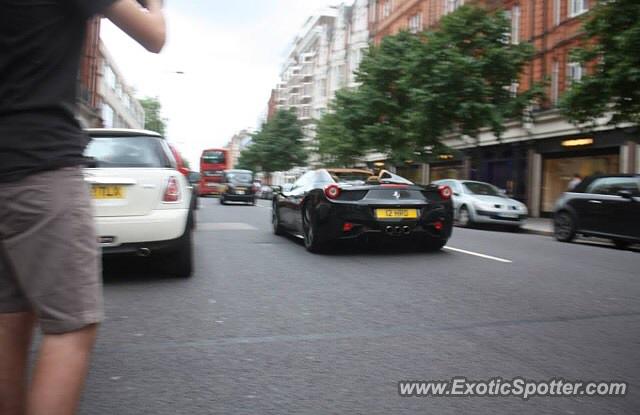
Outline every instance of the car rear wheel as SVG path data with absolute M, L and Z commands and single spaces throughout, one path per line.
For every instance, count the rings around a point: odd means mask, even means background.
M 274 202 L 272 209 L 272 225 L 274 234 L 280 236 L 284 234 L 284 229 L 281 224 L 279 212 L 277 208 L 275 203 Z
M 575 237 L 576 232 L 575 227 L 575 222 L 571 214 L 567 212 L 560 212 L 555 215 L 554 222 L 554 233 L 555 237 L 558 241 L 565 242 L 571 242 Z
M 169 255 L 166 260 L 166 269 L 170 274 L 175 275 L 180 278 L 188 278 L 192 276 L 193 270 L 193 244 L 192 225 L 188 224 L 184 234 L 180 239 L 177 249 L 174 253 Z
M 471 219 L 469 211 L 467 207 L 466 206 L 462 206 L 459 211 L 458 218 L 458 225 L 461 227 L 467 227 L 471 225 Z
M 319 242 L 318 237 L 318 227 L 316 222 L 313 217 L 312 213 L 311 208 L 305 205 L 303 209 L 302 217 L 303 227 L 303 234 L 305 247 L 309 252 L 316 253 L 320 253 L 325 249 L 325 245 Z
M 223 195 L 221 195 L 219 199 L 219 201 L 221 205 L 225 205 L 226 203 L 226 202 Z

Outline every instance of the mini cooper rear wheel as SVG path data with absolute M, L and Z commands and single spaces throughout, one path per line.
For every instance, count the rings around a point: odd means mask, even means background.
M 569 212 L 560 212 L 555 215 L 554 222 L 554 235 L 557 240 L 563 242 L 571 242 L 575 237 L 575 222 L 572 216 Z
M 192 276 L 193 270 L 193 243 L 192 226 L 189 222 L 185 231 L 178 244 L 176 251 L 167 256 L 165 264 L 165 268 L 169 274 L 174 275 L 180 278 L 188 278 Z

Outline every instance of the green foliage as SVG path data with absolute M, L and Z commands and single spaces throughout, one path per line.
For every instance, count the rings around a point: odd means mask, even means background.
M 364 120 L 366 120 L 365 107 L 357 91 L 344 89 L 337 92 L 334 100 L 330 105 L 330 112 L 324 115 L 317 124 L 316 135 L 319 145 L 319 152 L 325 165 L 337 167 L 349 167 L 354 165 L 365 153 L 369 148 L 367 142 L 363 139 L 362 130 L 365 126 Z
M 574 84 L 562 99 L 561 105 L 568 117 L 575 123 L 592 122 L 598 117 L 610 111 L 614 114 L 611 123 L 629 122 L 640 123 L 640 3 L 636 0 L 600 1 L 587 16 L 584 24 L 586 45 L 576 50 L 573 55 L 575 61 L 592 68 L 593 72 L 586 76 L 579 82 Z
M 530 44 L 511 44 L 506 36 L 510 31 L 510 24 L 503 13 L 494 13 L 475 6 L 464 6 L 442 19 L 438 30 L 415 35 L 405 32 L 384 38 L 379 46 L 373 46 L 361 63 L 357 77 L 360 86 L 355 90 L 338 96 L 330 112 L 319 122 L 320 151 L 343 164 L 358 155 L 358 151 L 374 150 L 387 153 L 395 163 L 410 160 L 425 160 L 442 149 L 441 139 L 452 133 L 459 133 L 475 138 L 482 129 L 489 127 L 499 137 L 504 131 L 504 120 L 520 116 L 536 90 L 513 97 L 508 88 L 517 79 L 534 52 Z
M 239 166 L 255 171 L 261 171 L 266 173 L 289 170 L 294 167 L 304 165 L 307 159 L 307 153 L 304 145 L 302 127 L 295 114 L 290 111 L 278 111 L 271 120 L 263 124 L 260 130 L 253 135 L 252 143 L 249 147 L 242 151 L 238 162 Z
M 167 119 L 161 117 L 161 103 L 157 97 L 146 97 L 146 98 L 139 100 L 144 110 L 145 114 L 145 124 L 144 129 L 157 132 L 162 135 L 165 135 Z

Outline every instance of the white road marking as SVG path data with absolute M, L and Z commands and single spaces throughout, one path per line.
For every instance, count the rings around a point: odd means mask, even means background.
M 470 251 L 460 249 L 447 246 L 443 248 L 451 251 L 470 255 L 475 256 L 486 259 L 492 260 L 503 263 L 512 263 L 513 261 L 505 259 L 487 255 Z
M 230 222 L 226 223 L 199 223 L 196 228 L 200 231 L 257 231 L 257 228 L 246 223 L 233 223 Z

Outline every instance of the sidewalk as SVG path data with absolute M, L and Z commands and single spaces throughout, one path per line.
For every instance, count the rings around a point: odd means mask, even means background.
M 553 235 L 553 223 L 552 219 L 548 218 L 528 218 L 525 224 L 522 228 L 524 232 L 542 235 L 551 236 Z

